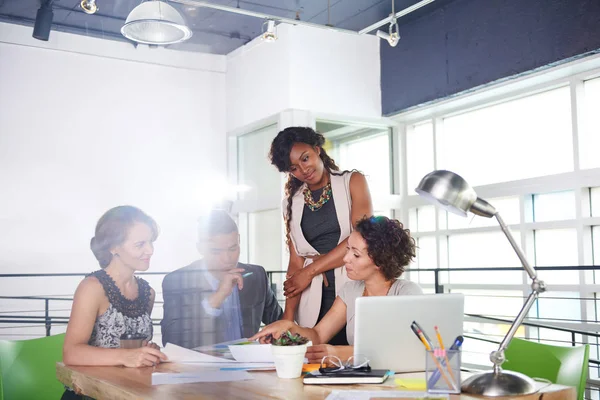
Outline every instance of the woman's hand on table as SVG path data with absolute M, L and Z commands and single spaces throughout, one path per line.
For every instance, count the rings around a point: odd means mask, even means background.
M 331 345 L 327 344 L 318 344 L 320 345 L 315 345 L 307 347 L 306 357 L 309 363 L 314 364 L 321 363 L 322 359 L 326 356 L 337 356 L 339 357 L 336 350 L 336 346 Z
M 144 345 L 149 347 L 160 351 L 160 345 L 159 347 L 156 343 L 149 341 L 151 342 L 145 342 Z
M 143 367 L 154 366 L 161 362 L 167 360 L 167 356 L 159 350 L 148 344 L 148 345 L 135 349 L 129 349 L 125 350 L 125 355 L 122 364 L 127 367 Z

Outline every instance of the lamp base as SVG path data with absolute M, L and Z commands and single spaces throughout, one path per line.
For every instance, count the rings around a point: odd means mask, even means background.
M 497 373 L 491 371 L 474 375 L 463 382 L 461 388 L 462 392 L 472 394 L 494 397 L 516 395 L 525 395 L 537 392 L 534 381 L 530 378 L 523 374 L 511 371 L 501 371 Z

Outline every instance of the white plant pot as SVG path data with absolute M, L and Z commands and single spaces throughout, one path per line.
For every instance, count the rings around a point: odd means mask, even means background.
M 301 377 L 302 369 L 304 363 L 305 355 L 307 348 L 307 344 L 302 345 L 292 346 L 281 346 L 271 345 L 271 349 L 273 356 L 278 378 L 284 378 L 291 379 Z

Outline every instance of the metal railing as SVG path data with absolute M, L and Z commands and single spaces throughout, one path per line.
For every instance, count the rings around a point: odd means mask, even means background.
M 46 336 L 50 334 L 54 325 L 67 325 L 69 316 L 53 315 L 51 306 L 57 302 L 69 302 L 73 300 L 72 296 L 33 296 L 0 296 L 0 301 L 29 301 L 40 302 L 40 308 L 35 310 L 22 310 L 18 312 L 0 312 L 0 325 L 25 326 L 44 326 Z M 520 267 L 498 268 L 437 268 L 412 270 L 407 272 L 429 273 L 433 274 L 433 284 L 422 284 L 422 286 L 432 288 L 435 293 L 442 293 L 455 290 L 458 285 L 454 283 L 446 283 L 442 274 L 457 272 L 517 271 L 524 271 Z M 565 332 L 570 334 L 569 344 L 573 346 L 583 343 L 589 343 L 597 347 L 600 340 L 598 332 L 566 327 L 559 324 L 545 323 L 529 318 L 523 324 L 526 328 L 547 329 L 559 332 Z M 57 279 L 63 277 L 85 277 L 88 273 L 37 273 L 35 274 L 0 274 L 0 279 L 25 278 L 48 278 Z M 499 316 L 475 314 L 465 314 L 465 321 L 474 321 L 498 324 L 511 324 L 513 316 Z M 600 271 L 600 266 L 583 266 L 535 267 L 539 271 Z M 281 294 L 280 284 L 284 277 L 285 271 L 267 271 L 268 279 L 277 294 Z M 498 342 L 489 338 L 490 335 L 478 335 L 468 331 L 464 336 L 474 340 L 497 344 Z M 555 297 L 555 299 L 575 300 L 580 301 L 591 300 L 600 305 L 600 301 L 595 297 L 586 299 L 567 297 Z M 595 357 L 590 357 L 590 367 L 600 369 L 600 361 Z M 165 275 L 169 272 L 145 272 L 138 275 L 158 276 Z M 489 285 L 489 297 L 494 297 L 494 284 Z M 583 321 L 574 320 L 561 320 L 562 323 L 579 323 Z M 153 319 L 153 325 L 160 325 L 160 319 Z M 24 315 L 31 311 L 36 312 L 41 315 Z M 597 324 L 599 320 L 595 319 L 586 322 Z M 512 286 L 526 287 L 528 285 L 524 283 Z M 591 386 L 595 387 L 597 381 L 591 380 Z M 284 298 L 278 297 L 279 302 L 283 302 Z M 162 301 L 157 301 L 155 305 L 161 305 Z M 581 336 L 581 340 L 577 340 L 577 336 Z

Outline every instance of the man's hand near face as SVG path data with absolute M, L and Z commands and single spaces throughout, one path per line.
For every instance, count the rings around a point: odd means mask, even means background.
M 208 302 L 211 307 L 216 309 L 220 308 L 222 304 L 228 296 L 232 293 L 234 285 L 237 285 L 240 291 L 243 287 L 243 276 L 240 274 L 246 270 L 239 268 L 235 268 L 226 272 L 221 279 L 219 286 L 216 292 L 211 295 Z

